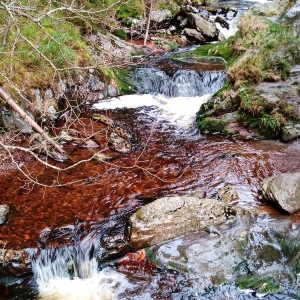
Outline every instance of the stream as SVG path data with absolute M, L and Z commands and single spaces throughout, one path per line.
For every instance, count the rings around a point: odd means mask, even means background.
M 103 125 L 90 119 L 93 113 L 101 113 L 108 116 L 121 127 L 135 134 L 142 145 L 130 153 L 114 155 L 112 161 L 105 163 L 93 160 L 67 172 L 58 173 L 31 161 L 25 163 L 24 168 L 45 184 L 68 183 L 65 187 L 45 188 L 31 185 L 16 171 L 5 172 L 0 183 L 1 201 L 13 207 L 7 223 L 0 227 L 0 236 L 6 247 L 19 250 L 26 249 L 32 258 L 33 276 L 21 277 L 6 277 L 0 280 L 0 299 L 175 299 L 299 299 L 297 278 L 282 251 L 279 235 L 296 241 L 300 233 L 300 226 L 297 215 L 292 218 L 262 199 L 259 184 L 266 177 L 285 172 L 300 172 L 300 141 L 286 142 L 264 140 L 260 141 L 229 139 L 219 136 L 202 136 L 196 127 L 196 114 L 201 104 L 224 85 L 226 75 L 224 62 L 217 60 L 188 60 L 174 61 L 165 59 L 132 70 L 132 81 L 138 89 L 138 94 L 103 100 L 83 109 L 78 127 L 99 132 L 99 141 L 106 136 Z M 127 234 L 127 222 L 129 217 L 142 206 L 160 197 L 197 194 L 207 198 L 218 198 L 217 190 L 229 182 L 237 190 L 240 200 L 237 205 L 252 212 L 251 221 L 194 233 L 152 247 L 146 251 L 147 259 L 140 253 L 129 253 L 127 248 L 113 252 L 116 240 Z M 274 278 L 280 283 L 280 288 L 272 295 L 254 289 L 239 289 L 234 279 L 251 273 Z M 64 146 L 74 162 L 91 157 L 98 149 L 82 148 L 67 142 Z M 109 153 L 105 145 L 101 145 L 100 150 Z M 73 162 L 68 162 L 57 166 L 67 166 Z

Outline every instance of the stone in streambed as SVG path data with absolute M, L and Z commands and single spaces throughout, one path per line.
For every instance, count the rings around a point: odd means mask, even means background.
M 138 211 L 130 218 L 131 230 L 130 247 L 135 250 L 141 249 L 188 233 L 200 230 L 211 225 L 217 225 L 228 221 L 233 222 L 248 213 L 240 208 L 229 205 L 214 199 L 203 199 L 196 197 L 182 197 L 171 197 L 161 198 L 145 206 Z
M 234 203 L 236 204 L 240 199 L 236 190 L 230 183 L 225 183 L 224 187 L 220 188 L 218 191 L 219 198 L 224 202 L 228 204 L 229 203 L 233 204 Z
M 274 202 L 280 206 L 284 210 L 291 214 L 295 212 L 300 209 L 300 173 L 282 173 L 284 174 L 279 174 L 272 177 L 265 178 L 261 185 L 263 194 L 266 199 Z
M 9 212 L 9 206 L 5 204 L 1 205 L 0 206 L 0 225 L 4 224 L 6 220 L 7 215 Z

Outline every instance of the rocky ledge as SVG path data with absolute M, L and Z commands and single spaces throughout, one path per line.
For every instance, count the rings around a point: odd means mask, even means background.
M 233 222 L 250 214 L 243 209 L 212 199 L 202 199 L 198 197 L 181 197 L 169 197 L 161 198 L 145 206 L 138 211 L 130 218 L 131 230 L 130 247 L 135 250 L 145 248 L 156 244 L 185 234 L 203 229 L 211 225 L 216 225 L 228 222 Z

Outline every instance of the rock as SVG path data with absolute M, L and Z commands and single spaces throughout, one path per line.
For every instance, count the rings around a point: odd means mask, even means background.
M 110 97 L 115 97 L 120 94 L 119 90 L 117 85 L 113 84 L 115 85 L 109 84 L 107 87 L 107 96 Z
M 20 131 L 20 132 L 25 134 L 29 134 L 33 132 L 32 127 L 29 123 L 22 118 L 21 117 L 18 113 L 4 106 L 5 107 L 2 107 L 0 112 L 2 117 L 2 121 L 5 127 L 10 131 Z M 29 116 L 33 119 L 33 117 L 30 113 L 25 111 Z
M 297 87 L 292 85 L 293 79 L 297 80 L 296 77 L 292 77 L 291 79 L 285 82 L 275 82 L 277 83 L 270 82 L 266 82 L 262 83 L 255 87 L 255 95 L 262 97 L 272 106 L 277 105 L 283 102 L 294 106 L 297 114 L 300 115 L 300 108 L 299 97 Z
M 8 266 L 6 265 L 13 264 L 21 268 L 27 268 L 30 262 L 28 253 L 24 250 L 18 250 L 6 249 L 0 248 L 0 266 Z
M 231 112 L 223 114 L 221 118 L 224 122 L 229 123 L 238 121 L 240 117 L 240 115 L 238 111 L 233 111 L 235 112 Z
M 284 210 L 291 214 L 295 212 L 300 209 L 300 173 L 282 173 L 284 174 L 279 174 L 272 177 L 265 178 L 262 183 L 261 186 L 263 194 L 266 199 L 274 202 L 280 206 Z
M 105 87 L 105 84 L 97 79 L 95 76 L 91 75 L 90 76 L 90 80 L 89 78 L 88 86 L 90 90 L 90 91 L 94 92 L 98 91 L 102 91 Z
M 217 16 L 215 20 L 215 22 L 218 22 L 221 26 L 223 28 L 229 29 L 229 24 L 225 19 L 220 16 Z
M 196 29 L 186 28 L 182 31 L 183 32 L 181 34 L 185 35 L 189 40 L 201 42 L 206 42 L 206 40 L 202 34 L 198 31 Z
M 188 18 L 183 19 L 179 24 L 179 27 L 182 28 L 186 27 L 188 23 Z
M 218 35 L 218 31 L 216 26 L 213 22 L 209 20 L 205 20 L 203 17 L 198 14 L 193 13 L 189 13 L 188 16 L 188 22 L 191 26 L 191 27 L 196 29 L 206 37 L 210 39 L 211 40 L 216 40 Z
M 111 132 L 109 139 L 109 143 L 112 149 L 118 152 L 125 154 L 130 152 L 132 147 L 131 148 L 131 144 L 128 141 L 121 137 L 116 133 L 115 132 Z
M 195 13 L 196 14 L 198 13 L 198 9 L 190 5 L 185 5 L 187 6 L 181 6 L 180 11 L 180 15 L 182 15 L 184 17 L 191 13 Z
M 166 9 L 162 10 L 153 10 L 151 13 L 151 26 L 156 28 L 157 29 L 165 28 L 169 26 L 171 21 L 172 16 L 172 12 L 170 10 Z
M 221 133 L 225 131 L 226 131 L 226 122 L 220 119 L 211 117 L 207 117 L 205 118 L 199 122 L 198 126 L 202 134 L 203 133 L 212 133 L 210 134 L 217 133 Z
M 99 148 L 99 144 L 96 142 L 90 139 L 89 140 L 85 140 L 82 144 L 81 146 L 84 148 Z
M 115 152 L 98 152 L 93 155 L 95 159 L 101 162 L 110 161 L 111 161 L 120 157 L 120 154 L 119 154 Z
M 227 205 L 214 199 L 201 199 L 197 197 L 186 197 L 171 197 L 161 198 L 145 206 L 138 211 L 130 218 L 131 230 L 130 247 L 135 250 L 141 249 L 194 231 L 197 231 L 211 225 L 217 225 L 228 221 L 232 222 L 236 220 L 247 213 L 243 209 Z
M 226 19 L 228 20 L 232 20 L 237 14 L 237 10 L 229 10 L 226 14 Z
M 285 123 L 282 129 L 282 139 L 285 141 L 289 141 L 296 138 L 300 137 L 300 123 L 295 123 L 297 124 L 291 123 Z
M 98 31 L 97 35 L 90 36 L 89 39 L 96 44 L 98 44 L 99 49 L 108 52 L 112 56 L 116 58 L 120 58 L 123 59 L 126 57 L 131 57 L 132 53 L 139 53 L 141 52 L 141 48 L 125 41 L 120 38 L 110 34 L 105 35 L 99 32 Z
M 0 225 L 4 224 L 6 220 L 6 217 L 9 212 L 9 206 L 5 204 L 1 204 L 3 205 L 0 205 Z
M 230 183 L 225 183 L 224 187 L 223 187 L 218 190 L 218 194 L 220 199 L 227 204 L 231 204 L 235 203 L 236 204 L 240 199 L 237 192 L 235 188 L 234 189 Z
M 299 36 L 300 18 L 300 0 L 295 0 L 291 8 L 290 5 L 291 1 L 290 3 L 289 1 L 285 8 L 289 8 L 285 11 L 284 16 L 284 21 L 291 25 L 294 31 L 295 35 Z M 281 0 L 284 1 L 285 1 L 286 4 L 286 0 Z
M 99 121 L 104 124 L 110 127 L 114 126 L 114 121 L 111 119 L 101 114 L 93 114 L 92 118 L 95 120 Z

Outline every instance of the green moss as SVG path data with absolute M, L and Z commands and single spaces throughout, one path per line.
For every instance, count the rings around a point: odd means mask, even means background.
M 281 233 L 274 231 L 273 233 L 278 243 L 280 244 L 282 253 L 286 258 L 287 259 L 285 263 L 290 267 L 294 274 L 295 275 L 297 275 L 300 271 L 300 243 L 298 239 L 294 239 Z
M 116 29 L 118 30 L 114 30 L 112 33 L 118 37 L 124 40 L 126 40 L 127 36 L 124 30 L 120 29 Z
M 152 249 L 148 247 L 146 249 L 145 247 L 146 256 L 148 260 L 148 261 L 152 262 L 157 266 L 159 266 L 161 264 L 159 260 L 156 257 L 156 252 Z
M 137 220 L 139 220 L 143 218 L 143 213 L 141 208 L 140 210 L 138 210 L 135 214 Z
M 252 276 L 241 276 L 236 279 L 236 283 L 237 283 L 240 289 L 251 289 L 256 290 L 261 293 L 275 293 L 279 291 L 280 286 L 278 282 L 278 279 L 273 277 L 267 276 L 254 275 Z
M 238 55 L 234 54 L 232 47 L 232 38 L 228 39 L 228 40 L 214 44 L 207 44 L 202 46 L 198 48 L 192 52 L 192 55 L 199 56 L 214 56 L 223 58 L 227 63 L 228 67 L 232 66 L 238 59 Z
M 198 126 L 201 132 L 207 132 L 211 133 L 222 132 L 225 130 L 226 124 L 225 122 L 219 119 L 215 118 L 208 117 L 206 118 L 205 118 L 199 122 Z

